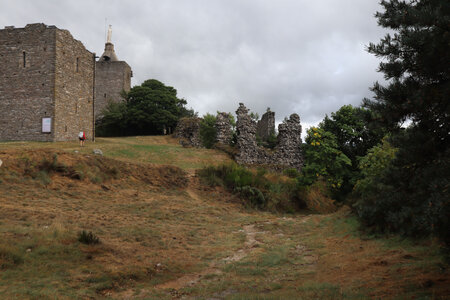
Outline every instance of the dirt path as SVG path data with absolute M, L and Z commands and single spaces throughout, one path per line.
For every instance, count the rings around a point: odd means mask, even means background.
M 171 281 L 155 286 L 158 289 L 171 289 L 178 290 L 186 287 L 195 285 L 198 282 L 206 275 L 214 274 L 219 275 L 223 272 L 219 269 L 228 263 L 240 261 L 254 251 L 259 244 L 261 244 L 256 238 L 256 234 L 264 234 L 267 232 L 258 232 L 255 224 L 245 225 L 239 231 L 245 233 L 246 240 L 243 246 L 232 255 L 220 260 L 214 261 L 205 269 L 200 272 L 189 274 L 172 281 Z M 195 200 L 202 200 L 192 188 L 188 188 L 186 191 L 189 195 L 189 196 Z

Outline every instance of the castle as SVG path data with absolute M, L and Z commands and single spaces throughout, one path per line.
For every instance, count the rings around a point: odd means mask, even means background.
M 96 63 L 95 84 L 95 118 L 101 116 L 103 111 L 109 102 L 119 102 L 123 100 L 121 95 L 122 91 L 128 92 L 131 87 L 131 83 L 132 71 L 129 65 L 124 61 L 119 61 L 115 52 L 114 47 L 111 41 L 112 30 L 111 32 L 111 25 L 108 30 L 107 41 L 106 41 L 104 53 Z
M 118 61 L 111 39 L 110 30 L 104 53 L 98 62 L 95 54 L 86 49 L 81 42 L 73 38 L 69 31 L 42 24 L 30 24 L 22 28 L 6 27 L 0 31 L 0 140 L 59 141 L 75 140 L 79 131 L 84 131 L 89 139 L 95 139 L 95 120 L 109 101 L 122 101 L 120 94 L 122 90 L 129 91 L 131 83 L 131 68 L 124 62 Z

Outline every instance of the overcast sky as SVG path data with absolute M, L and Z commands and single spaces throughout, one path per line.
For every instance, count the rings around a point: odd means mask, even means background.
M 176 88 L 179 96 L 188 100 L 188 105 L 200 113 L 222 111 L 235 112 L 240 102 L 261 115 L 269 107 L 274 111 L 278 122 L 292 113 L 298 113 L 304 128 L 318 124 L 324 116 L 347 104 L 359 105 L 364 97 L 372 97 L 369 87 L 377 80 L 382 80 L 382 75 L 376 72 L 379 60 L 365 51 L 365 46 L 380 39 L 387 32 L 377 25 L 374 13 L 381 10 L 377 0 L 129 0 L 27 0 L 0 0 L 0 27 L 9 26 L 23 27 L 29 23 L 44 23 L 68 30 L 90 50 L 100 56 L 104 50 L 105 36 L 105 25 L 113 25 L 112 40 L 119 59 L 127 62 L 133 70 L 132 85 L 141 84 L 144 80 L 154 78 Z

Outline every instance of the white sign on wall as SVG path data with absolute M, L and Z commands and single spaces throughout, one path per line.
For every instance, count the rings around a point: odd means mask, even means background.
M 42 133 L 51 133 L 51 118 L 42 118 Z

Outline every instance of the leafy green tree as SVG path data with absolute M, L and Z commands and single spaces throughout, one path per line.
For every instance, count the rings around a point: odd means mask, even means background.
M 334 134 L 339 148 L 346 156 L 352 160 L 352 164 L 357 167 L 357 158 L 366 155 L 367 150 L 378 144 L 386 133 L 382 128 L 372 126 L 371 122 L 373 114 L 370 110 L 359 107 L 354 107 L 351 105 L 344 105 L 337 111 L 331 113 L 331 117 L 325 116 L 324 120 L 319 125 L 319 127 Z
M 336 138 L 337 146 L 351 161 L 351 165 L 346 166 L 346 175 L 343 180 L 340 190 L 343 196 L 351 192 L 355 183 L 360 177 L 360 171 L 358 167 L 358 157 L 365 156 L 368 150 L 380 142 L 385 133 L 382 127 L 373 126 L 371 122 L 373 114 L 370 110 L 359 107 L 354 107 L 351 105 L 343 105 L 338 111 L 331 113 L 331 117 L 325 116 L 324 120 L 318 125 L 322 129 L 333 134 Z
M 450 58 L 450 1 L 424 0 L 406 1 L 393 0 L 380 2 L 385 11 L 376 13 L 379 25 L 391 30 L 394 34 L 388 34 L 377 44 L 371 43 L 368 48 L 369 52 L 383 59 L 378 70 L 383 73 L 388 82 L 386 86 L 376 83 L 372 89 L 375 94 L 374 100 L 364 99 L 364 105 L 376 113 L 377 121 L 392 131 L 390 142 L 398 149 L 396 157 L 383 173 L 373 184 L 383 186 L 374 197 L 373 203 L 381 205 L 386 204 L 385 209 L 376 209 L 380 212 L 377 223 L 385 230 L 397 231 L 416 236 L 420 235 L 435 234 L 450 244 L 449 218 L 450 214 L 450 158 L 449 154 L 450 130 L 450 70 L 449 66 Z M 408 119 L 411 123 L 408 129 L 403 129 L 399 126 Z M 361 214 L 363 221 L 367 214 Z
M 133 87 L 129 92 L 124 94 L 126 101 L 125 103 L 114 103 L 108 106 L 102 119 L 98 121 L 98 125 L 97 132 L 104 135 L 136 135 L 163 134 L 165 128 L 168 131 L 173 130 L 181 117 L 195 116 L 194 110 L 184 108 L 188 101 L 177 98 L 177 91 L 173 87 L 167 86 L 155 79 L 150 79 L 138 86 Z
M 132 131 L 139 135 L 152 134 L 161 134 L 164 129 L 175 128 L 177 121 L 181 116 L 181 109 L 186 103 L 186 100 L 177 98 L 177 92 L 173 87 L 167 86 L 156 79 L 146 80 L 146 81 L 139 86 L 135 86 L 127 93 L 128 123 Z
M 96 136 L 121 136 L 126 135 L 127 129 L 127 106 L 125 102 L 120 102 L 118 103 L 114 102 L 110 102 L 103 112 L 103 117 L 96 122 Z
M 305 164 L 302 170 L 302 176 L 299 177 L 299 180 L 302 185 L 310 185 L 320 178 L 324 178 L 328 186 L 335 193 L 339 190 L 342 184 L 348 168 L 347 167 L 351 165 L 351 161 L 342 151 L 338 149 L 336 138 L 332 133 L 325 131 L 320 128 L 312 127 L 307 130 L 307 135 L 303 149 Z
M 216 141 L 217 134 L 217 130 L 215 126 L 217 117 L 213 115 L 208 113 L 204 115 L 202 120 L 200 123 L 200 131 L 199 131 L 202 143 L 204 147 L 208 148 L 212 148 L 214 145 Z
M 354 191 L 358 198 L 354 206 L 357 210 L 359 215 L 363 216 L 362 220 L 366 225 L 381 228 L 386 225 L 383 217 L 379 217 L 390 205 L 390 201 L 384 201 L 383 205 L 381 202 L 386 199 L 378 199 L 377 195 L 381 192 L 390 188 L 378 180 L 379 178 L 384 176 L 384 174 L 394 159 L 398 149 L 393 147 L 389 142 L 387 138 L 384 138 L 380 144 L 371 148 L 368 152 L 368 154 L 360 159 L 359 167 L 362 174 L 362 179 L 358 180 L 354 187 Z

